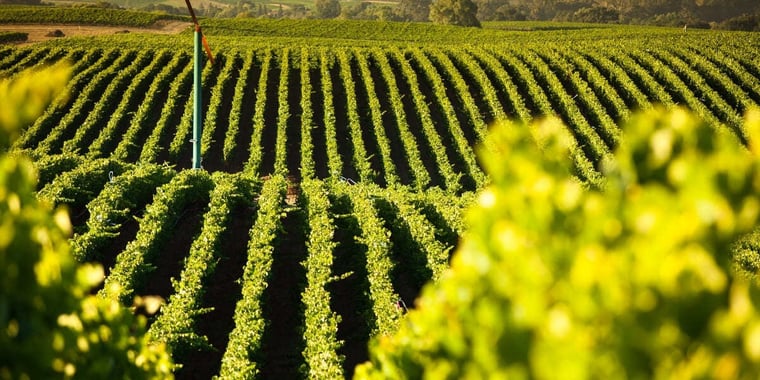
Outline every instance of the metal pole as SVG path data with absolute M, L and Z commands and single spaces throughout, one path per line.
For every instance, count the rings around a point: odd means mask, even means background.
M 201 147 L 202 125 L 202 90 L 201 83 L 202 61 L 202 52 L 200 27 L 196 24 L 194 35 L 194 103 L 193 124 L 193 169 L 201 169 Z

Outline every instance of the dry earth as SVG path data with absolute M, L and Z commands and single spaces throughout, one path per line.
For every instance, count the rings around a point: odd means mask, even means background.
M 98 26 L 86 25 L 58 24 L 0 24 L 0 31 L 10 31 L 28 33 L 28 40 L 20 45 L 32 44 L 53 39 L 72 37 L 103 35 L 122 33 L 145 33 L 176 34 L 190 27 L 190 23 L 181 21 L 166 21 L 162 20 L 150 27 L 143 27 Z M 47 35 L 57 30 L 63 31 L 64 37 L 52 37 Z

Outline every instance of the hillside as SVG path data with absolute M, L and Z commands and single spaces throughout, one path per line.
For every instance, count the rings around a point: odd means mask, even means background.
M 473 194 L 489 182 L 475 155 L 494 120 L 511 119 L 526 123 L 546 115 L 559 115 L 576 140 L 571 156 L 579 178 L 592 186 L 602 182 L 599 166 L 623 137 L 618 125 L 639 108 L 686 106 L 717 128 L 743 137 L 742 114 L 760 103 L 760 35 L 753 33 L 549 23 L 495 23 L 479 30 L 411 23 L 379 23 L 355 21 L 205 20 L 203 26 L 218 62 L 203 68 L 203 107 L 202 170 L 191 170 L 192 40 L 189 30 L 175 35 L 140 33 L 68 38 L 24 47 L 0 46 L 0 77 L 11 77 L 22 70 L 65 60 L 75 69 L 67 88 L 69 96 L 56 99 L 43 115 L 27 128 L 13 150 L 35 157 L 40 174 L 39 198 L 69 207 L 75 232 L 71 242 L 78 259 L 103 262 L 109 273 L 102 294 L 128 302 L 135 295 L 158 294 L 168 302 L 152 321 L 151 334 L 173 347 L 181 378 L 259 374 L 260 378 L 349 377 L 356 363 L 366 360 L 368 337 L 393 331 L 426 282 L 438 278 L 465 228 L 461 211 L 472 202 Z M 739 263 L 751 271 L 757 244 L 749 242 L 745 261 Z

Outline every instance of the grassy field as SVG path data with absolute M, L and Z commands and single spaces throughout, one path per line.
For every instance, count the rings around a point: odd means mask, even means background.
M 355 364 L 366 360 L 368 337 L 393 331 L 424 284 L 439 277 L 465 228 L 462 211 L 488 181 L 475 156 L 491 123 L 502 118 L 526 123 L 550 114 L 560 117 L 577 140 L 571 155 L 578 177 L 592 186 L 602 182 L 599 165 L 624 137 L 618 126 L 636 110 L 659 105 L 688 107 L 715 127 L 743 137 L 742 114 L 760 103 L 760 34 L 601 25 L 542 23 L 490 23 L 478 30 L 427 24 L 300 20 L 204 20 L 202 25 L 218 61 L 203 68 L 203 170 L 191 170 L 192 38 L 189 31 L 173 35 L 140 33 L 61 39 L 26 47 L 0 46 L 0 77 L 12 77 L 21 70 L 66 60 L 75 68 L 66 96 L 59 97 L 25 132 L 14 149 L 35 157 L 40 172 L 39 197 L 69 208 L 76 233 L 71 242 L 79 260 L 102 262 L 108 270 L 106 284 L 121 283 L 121 291 L 102 294 L 127 301 L 136 295 L 159 294 L 168 302 L 152 321 L 151 334 L 173 347 L 181 378 L 259 374 L 261 378 L 350 377 Z

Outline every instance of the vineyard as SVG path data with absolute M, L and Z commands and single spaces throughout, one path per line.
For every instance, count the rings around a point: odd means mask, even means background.
M 110 9 L 50 7 L 11 5 L 3 4 L 0 16 L 0 23 L 31 23 L 64 24 L 103 25 L 134 26 L 150 26 L 160 20 L 186 20 L 186 18 L 177 16 L 134 11 Z
M 526 123 L 545 115 L 559 115 L 576 140 L 572 153 L 576 176 L 593 186 L 601 183 L 600 166 L 621 139 L 619 125 L 635 111 L 659 104 L 686 106 L 715 127 L 744 137 L 742 117 L 747 108 L 760 104 L 760 34 L 620 30 L 611 33 L 630 37 L 615 41 L 589 38 L 583 29 L 529 32 L 491 29 L 480 32 L 505 42 L 472 45 L 441 34 L 442 43 L 423 43 L 419 34 L 404 43 L 401 32 L 384 41 L 367 31 L 352 43 L 347 25 L 366 31 L 368 23 L 321 23 L 321 31 L 267 41 L 258 27 L 210 20 L 207 31 L 218 62 L 204 67 L 202 170 L 191 170 L 192 66 L 190 36 L 114 36 L 19 48 L 0 45 L 0 77 L 11 77 L 23 70 L 68 60 L 74 69 L 66 90 L 23 134 L 13 150 L 33 156 L 39 171 L 38 198 L 69 208 L 75 233 L 70 243 L 78 260 L 103 262 L 107 276 L 100 293 L 129 303 L 136 295 L 159 295 L 167 302 L 151 320 L 150 337 L 170 344 L 182 378 L 299 378 L 339 378 L 351 376 L 355 365 L 366 360 L 369 337 L 393 331 L 426 282 L 439 278 L 464 227 L 462 211 L 474 198 L 474 193 L 489 182 L 475 155 L 494 120 L 511 119 Z M 328 39 L 330 26 L 342 30 L 339 37 Z M 236 37 L 224 36 L 227 30 L 238 30 Z

